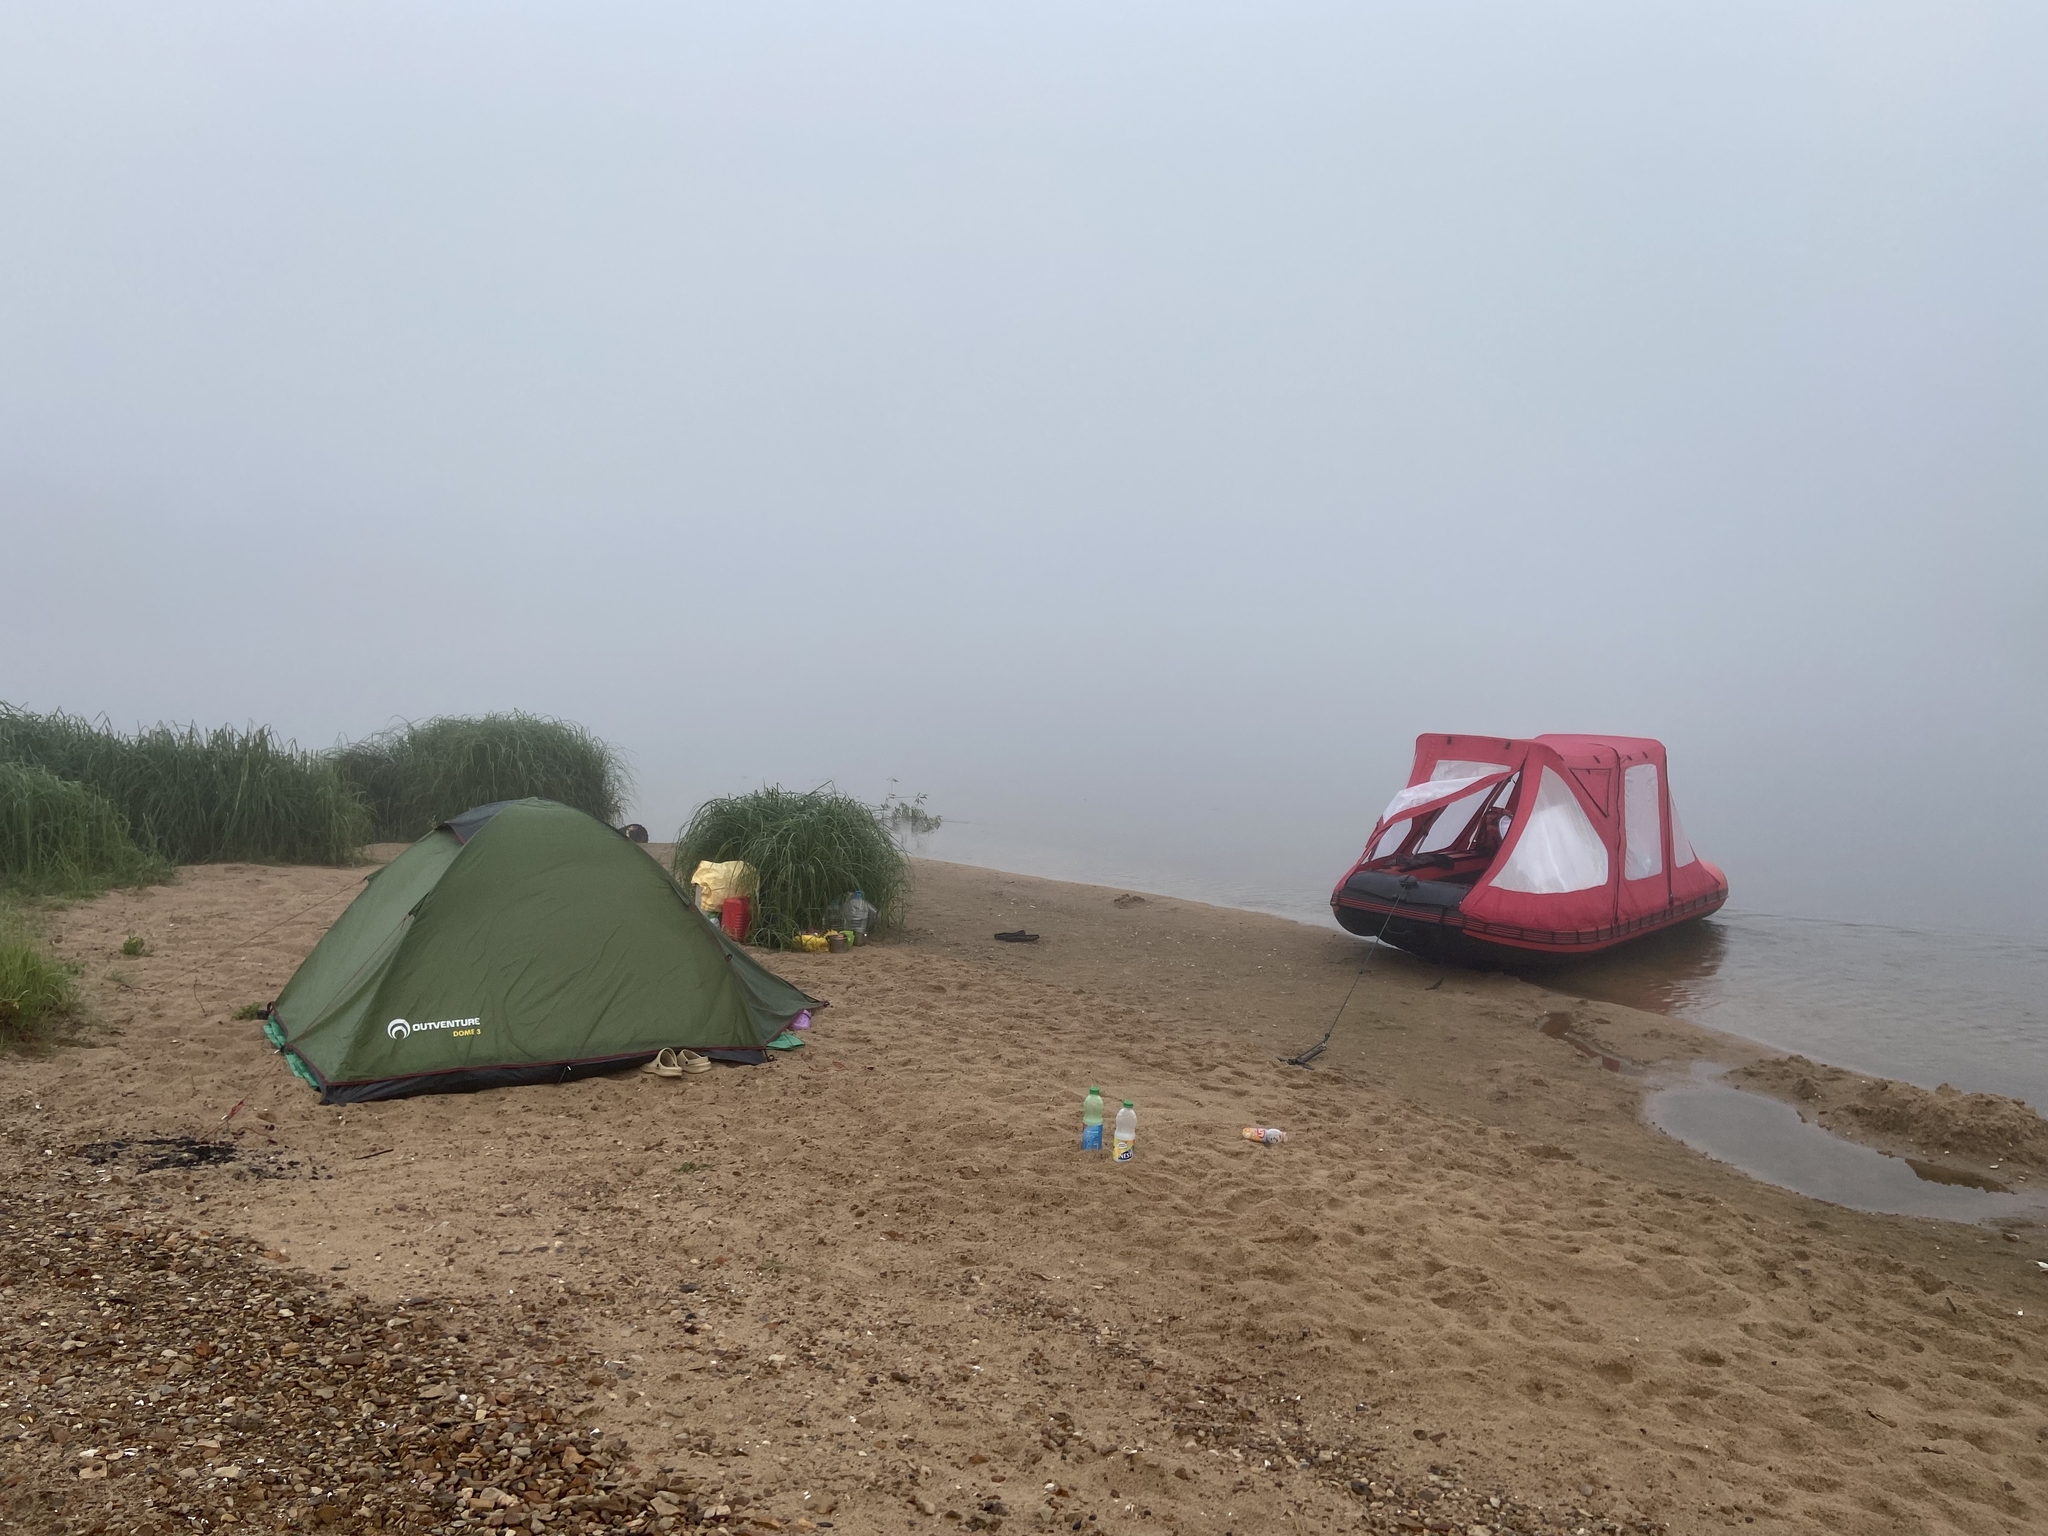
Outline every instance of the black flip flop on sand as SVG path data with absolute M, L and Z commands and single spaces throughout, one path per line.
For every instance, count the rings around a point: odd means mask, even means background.
M 1015 931 L 1005 932 L 999 932 L 994 935 L 995 940 L 1012 943 L 1035 943 L 1039 941 L 1039 935 L 1020 929 Z

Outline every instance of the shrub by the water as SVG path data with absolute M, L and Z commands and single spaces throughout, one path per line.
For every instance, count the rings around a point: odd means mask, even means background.
M 579 724 L 516 712 L 475 717 L 444 717 L 400 725 L 365 740 L 337 748 L 332 759 L 370 809 L 376 839 L 410 841 L 426 834 L 433 826 L 477 805 L 536 796 L 570 805 L 613 825 L 619 816 L 628 778 L 615 750 Z
M 800 931 L 824 928 L 835 919 L 842 899 L 859 889 L 878 910 L 884 926 L 895 919 L 908 885 L 909 862 L 874 808 L 826 788 L 800 793 L 772 787 L 744 794 L 702 803 L 678 836 L 672 865 L 677 878 L 686 884 L 699 861 L 744 860 L 759 872 L 760 882 L 752 939 L 774 947 L 786 947 Z
M 42 715 L 0 703 L 0 760 L 33 766 L 98 793 L 121 814 L 130 837 L 143 851 L 181 864 L 243 859 L 292 863 L 347 863 L 369 837 L 369 817 L 332 762 L 275 737 L 266 726 L 243 731 L 160 725 L 127 736 L 108 725 L 59 712 Z
M 892 790 L 878 809 L 878 814 L 884 825 L 897 835 L 925 835 L 936 831 L 943 825 L 943 818 L 928 811 L 925 804 L 926 794 L 920 793 L 906 801 Z
M 77 1009 L 74 969 L 47 956 L 16 912 L 0 905 L 0 1045 L 19 1043 L 41 1034 L 50 1022 Z
M 139 849 L 128 835 L 123 818 L 101 794 L 27 764 L 0 761 L 0 884 L 44 894 L 83 894 L 112 885 L 137 883 L 168 874 L 168 868 Z

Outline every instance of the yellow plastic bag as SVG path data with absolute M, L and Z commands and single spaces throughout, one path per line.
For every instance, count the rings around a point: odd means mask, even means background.
M 698 891 L 700 908 L 708 915 L 717 916 L 728 896 L 752 897 L 758 894 L 759 874 L 754 868 L 742 860 L 720 862 L 702 861 L 692 874 L 691 881 Z

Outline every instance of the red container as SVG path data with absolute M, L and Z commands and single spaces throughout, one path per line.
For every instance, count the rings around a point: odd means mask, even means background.
M 751 927 L 752 901 L 749 897 L 728 896 L 722 904 L 720 915 L 720 926 L 726 935 L 739 942 L 745 942 Z

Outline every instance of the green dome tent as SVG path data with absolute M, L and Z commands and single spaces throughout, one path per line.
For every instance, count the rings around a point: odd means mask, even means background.
M 803 1011 L 823 1006 L 764 969 L 699 913 L 670 875 L 643 850 L 585 813 L 554 802 L 528 799 L 481 806 L 443 824 L 375 874 L 299 968 L 267 1015 L 266 1034 L 327 1103 L 350 1103 L 412 1094 L 544 1082 L 636 1064 L 671 1046 L 750 1061 Z

